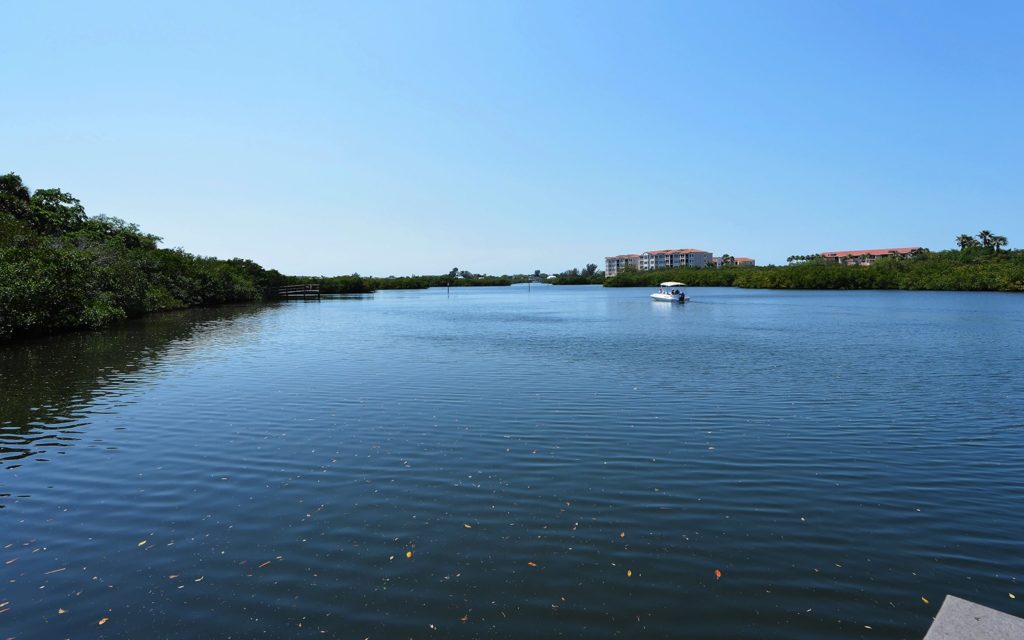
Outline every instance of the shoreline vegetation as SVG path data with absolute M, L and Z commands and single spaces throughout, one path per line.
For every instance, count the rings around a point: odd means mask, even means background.
M 807 256 L 801 262 L 784 266 L 728 266 L 720 268 L 681 268 L 652 271 L 628 271 L 607 279 L 603 285 L 609 287 L 656 287 L 662 281 L 677 280 L 691 287 L 711 286 L 744 288 L 850 290 L 865 289 L 888 290 L 977 291 L 1024 292 L 1024 250 L 1000 251 L 998 246 L 962 246 L 959 250 L 930 251 L 922 250 L 909 257 L 884 257 L 869 265 L 849 265 L 829 263 L 819 256 Z
M 977 238 L 963 234 L 956 239 L 961 250 L 931 252 L 924 250 L 909 258 L 881 258 L 868 267 L 828 264 L 819 256 L 802 256 L 789 266 L 666 269 L 658 271 L 628 271 L 607 280 L 594 263 L 549 277 L 542 273 L 490 276 L 453 268 L 448 274 L 377 277 L 356 274 L 327 277 L 288 276 L 244 258 L 222 259 L 198 256 L 177 248 L 159 248 L 160 237 L 142 232 L 136 225 L 114 217 L 88 215 L 79 200 L 57 188 L 30 191 L 17 174 L 0 175 L 0 340 L 80 329 L 98 328 L 156 311 L 259 301 L 272 298 L 276 287 L 315 282 L 325 294 L 353 294 L 394 289 L 423 289 L 431 287 L 506 286 L 519 283 L 540 282 L 561 285 L 600 284 L 607 287 L 651 287 L 665 280 L 679 280 L 689 285 L 784 289 L 887 289 L 977 291 L 1024 291 L 1024 250 L 1000 250 L 1007 240 L 984 231 Z

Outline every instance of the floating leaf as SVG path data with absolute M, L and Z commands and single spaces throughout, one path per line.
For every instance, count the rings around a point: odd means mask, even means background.
M 624 538 L 626 534 L 625 534 L 624 530 L 623 532 L 620 532 L 619 536 L 620 538 Z
M 108 623 L 109 618 L 105 617 L 103 618 L 102 618 L 98 621 L 98 625 L 104 625 L 107 621 Z
M 58 614 L 61 615 L 65 614 L 66 612 L 67 611 L 62 608 L 59 608 L 58 610 Z
M 721 570 L 715 568 L 714 575 L 717 581 L 718 580 L 723 576 L 721 575 L 723 575 Z
M 628 569 L 626 573 L 627 577 L 632 577 L 633 573 L 631 569 Z
M 927 598 L 923 597 L 921 597 L 922 602 L 926 604 L 929 604 L 929 600 Z
M 531 567 L 537 567 L 537 564 L 534 562 L 531 561 L 526 564 Z
M 141 540 L 137 545 L 138 547 L 142 547 L 144 545 L 149 541 L 147 540 Z
M 469 524 L 465 524 L 463 525 L 465 529 L 470 529 L 473 527 Z
M 413 556 L 413 552 L 411 551 L 406 551 L 405 556 L 406 558 L 410 558 Z
M 1008 594 L 1010 599 L 1016 599 L 1016 595 L 1012 593 L 1010 593 Z

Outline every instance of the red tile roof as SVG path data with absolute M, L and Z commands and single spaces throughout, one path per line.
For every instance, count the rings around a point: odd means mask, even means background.
M 866 250 L 854 250 L 846 251 L 826 252 L 820 253 L 824 257 L 842 257 L 877 256 L 885 256 L 893 254 L 908 255 L 921 247 L 903 247 L 901 248 L 878 249 Z
M 654 255 L 673 254 L 684 253 L 682 254 L 699 253 L 711 253 L 698 249 L 687 248 L 687 249 L 654 250 L 645 252 L 645 254 Z

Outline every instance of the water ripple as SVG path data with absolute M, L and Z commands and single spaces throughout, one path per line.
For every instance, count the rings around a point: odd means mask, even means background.
M 1001 295 L 880 292 L 775 292 L 698 289 L 690 306 L 653 305 L 638 291 L 547 287 L 463 291 L 387 292 L 363 298 L 165 314 L 110 330 L 5 346 L 0 351 L 0 585 L 0 627 L 18 638 L 77 636 L 109 617 L 101 631 L 109 637 L 465 637 L 920 638 L 946 592 L 1021 615 L 1024 517 L 1024 379 L 1019 374 L 1023 298 Z

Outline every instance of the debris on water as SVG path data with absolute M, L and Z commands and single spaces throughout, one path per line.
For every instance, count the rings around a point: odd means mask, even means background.
M 98 625 L 103 625 L 107 623 L 109 619 L 108 617 L 103 617 L 105 618 L 101 618 L 98 622 Z
M 530 561 L 526 564 L 531 567 L 537 567 L 537 564 L 534 562 Z
M 721 579 L 722 575 L 723 575 L 721 570 L 715 568 L 714 573 L 715 579 L 717 580 Z
M 921 597 L 922 602 L 926 604 L 930 604 L 928 599 L 924 597 Z
M 413 554 L 414 553 L 410 550 L 411 551 L 406 551 L 405 556 L 408 560 L 408 558 L 412 558 Z

